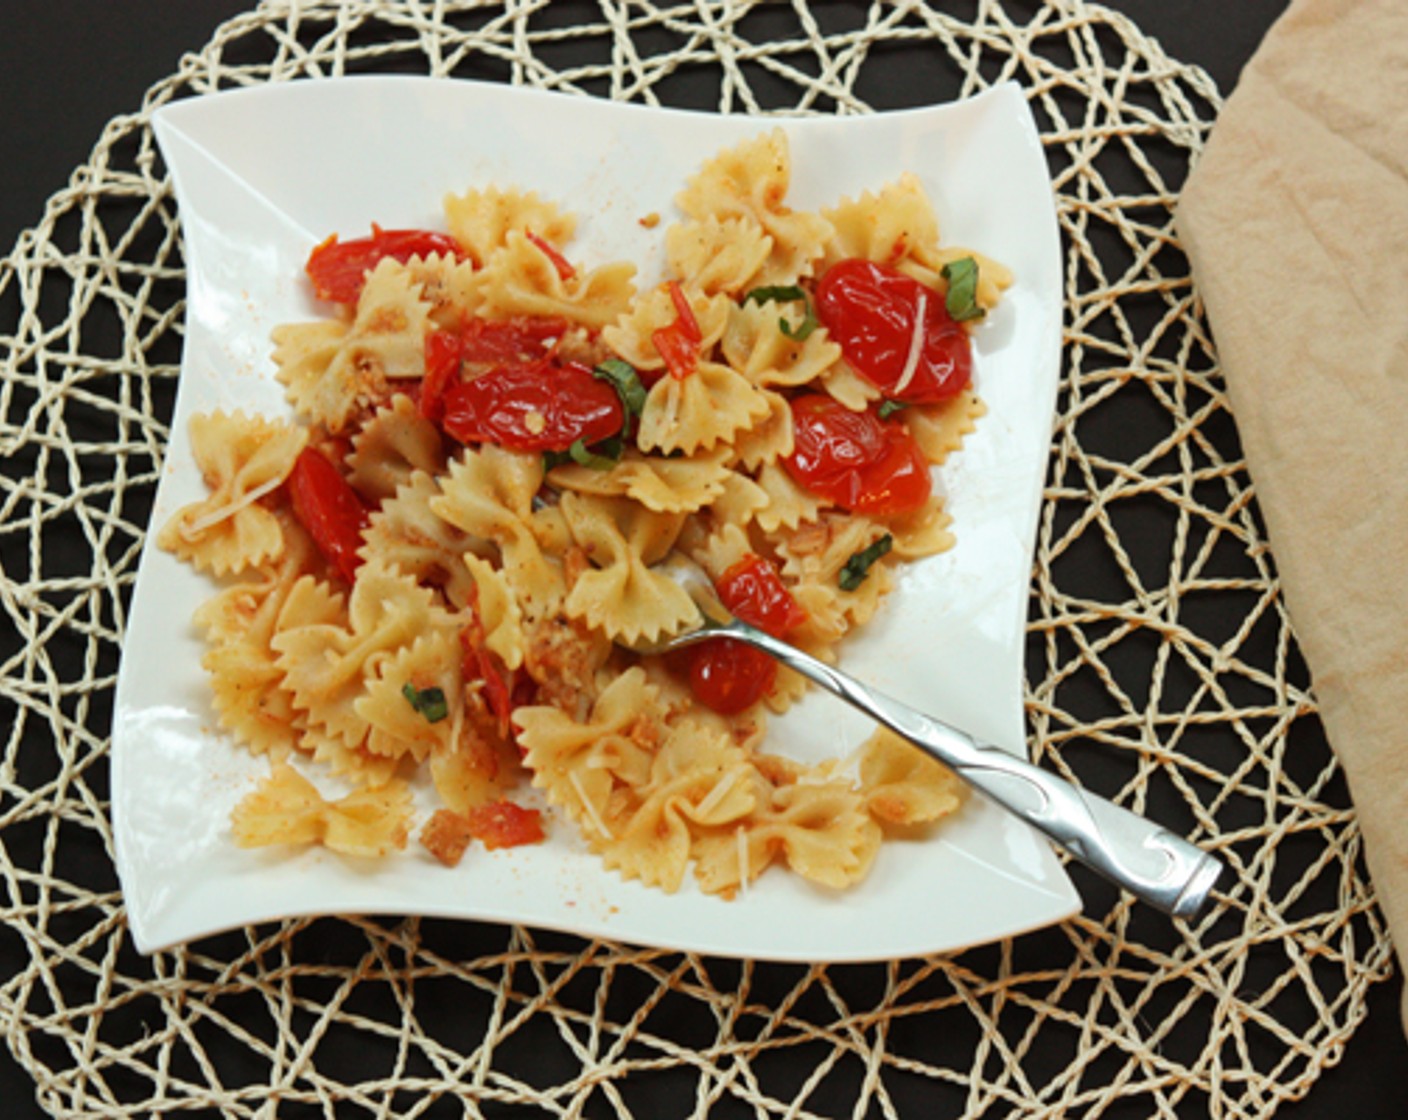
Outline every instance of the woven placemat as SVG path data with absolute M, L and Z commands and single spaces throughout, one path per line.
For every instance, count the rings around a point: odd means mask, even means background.
M 281 0 L 229 21 L 133 114 L 112 120 L 87 163 L 0 265 L 0 608 L 0 724 L 0 1026 L 53 1116 L 118 1117 L 209 1110 L 231 1116 L 778 1115 L 1128 1116 L 1265 1116 L 1308 1089 L 1363 1016 L 1365 991 L 1392 968 L 1343 781 L 1324 740 L 1284 609 L 1210 340 L 1171 221 L 1177 192 L 1221 104 L 1203 72 L 1174 62 L 1125 18 L 1083 2 L 931 4 L 293 2 Z M 125 611 L 168 433 L 180 349 L 184 288 L 178 215 L 148 126 L 150 110 L 174 98 L 269 81 L 383 70 L 508 81 L 580 94 L 735 112 L 857 113 L 950 99 L 1013 78 L 1028 91 L 1045 139 L 1066 247 L 1066 362 L 1031 598 L 1028 712 L 1040 762 L 1164 821 L 1219 852 L 1231 866 L 1212 912 L 1195 926 L 1167 922 L 1077 871 L 1086 914 L 1060 927 L 963 954 L 861 966 L 784 966 L 723 961 L 491 925 L 420 920 L 325 919 L 264 925 L 144 959 L 130 947 L 113 869 L 106 750 Z

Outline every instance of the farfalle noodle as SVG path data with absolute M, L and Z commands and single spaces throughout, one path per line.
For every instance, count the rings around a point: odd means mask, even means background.
M 444 210 L 449 230 L 474 265 L 483 267 L 497 251 L 505 246 L 510 231 L 531 232 L 553 244 L 565 244 L 574 235 L 576 223 L 572 216 L 562 212 L 555 203 L 539 198 L 536 193 L 505 190 L 491 186 L 483 189 L 472 189 L 461 195 L 448 194 L 444 200 Z
M 883 826 L 908 826 L 935 821 L 956 811 L 963 798 L 963 783 L 951 770 L 914 748 L 906 741 L 887 729 L 881 727 L 861 746 L 859 762 L 859 782 L 867 810 Z
M 365 685 L 362 695 L 354 702 L 354 710 L 368 725 L 366 750 L 386 758 L 399 759 L 408 756 L 420 763 L 432 754 L 454 752 L 465 717 L 460 651 L 457 634 L 447 628 L 418 637 L 383 661 L 375 678 Z M 432 720 L 406 698 L 407 687 L 419 696 L 436 689 L 445 699 L 444 713 Z
M 671 226 L 665 236 L 670 269 L 675 275 L 690 278 L 693 286 L 703 293 L 738 295 L 756 286 L 756 280 L 772 254 L 773 240 L 755 220 L 740 218 L 721 218 L 711 215 L 702 219 L 682 222 Z
M 353 856 L 382 857 L 406 847 L 412 808 L 410 790 L 402 783 L 389 783 L 378 788 L 357 790 L 336 801 L 327 801 L 309 781 L 288 764 L 277 764 L 259 789 L 242 799 L 232 814 L 232 829 L 236 843 L 243 847 L 259 847 L 274 844 L 304 845 L 320 843 L 334 851 Z
M 378 559 L 421 583 L 441 588 L 450 605 L 458 609 L 468 604 L 474 588 L 474 579 L 464 560 L 466 554 L 493 553 L 491 542 L 467 532 L 436 514 L 430 504 L 441 496 L 439 485 L 430 474 L 416 471 L 369 519 L 369 525 L 363 532 L 362 556 L 365 560 Z
M 303 429 L 238 412 L 198 414 L 189 423 L 194 459 L 210 492 L 209 497 L 181 508 L 158 534 L 158 544 L 200 569 L 219 576 L 244 570 L 279 556 L 284 547 L 279 518 L 259 500 L 282 485 L 308 438 Z
M 664 459 L 628 452 L 619 463 L 606 470 L 570 464 L 557 467 L 548 475 L 548 482 L 562 490 L 606 496 L 627 496 L 648 509 L 660 513 L 689 513 L 704 508 L 723 495 L 733 473 L 723 462 L 724 455 L 716 452 L 687 457 Z
M 445 442 L 438 428 L 418 412 L 408 396 L 395 395 L 388 406 L 378 408 L 352 441 L 353 451 L 347 456 L 348 482 L 368 502 L 382 502 L 391 497 L 418 472 L 428 476 L 438 475 L 446 465 Z
M 911 173 L 905 173 L 898 180 L 875 191 L 865 191 L 855 199 L 845 198 L 835 207 L 823 212 L 833 228 L 833 236 L 828 245 L 825 263 L 830 264 L 846 258 L 857 257 L 893 265 L 910 258 L 932 268 L 939 264 L 939 228 L 937 218 L 919 179 Z
M 658 513 L 625 499 L 596 497 L 569 493 L 562 497 L 561 506 L 576 541 L 586 555 L 595 558 L 595 565 L 579 573 L 564 604 L 565 613 L 612 638 L 630 644 L 653 641 L 682 628 L 695 616 L 695 608 L 685 591 L 669 577 L 651 570 L 650 565 L 664 558 L 672 547 L 682 525 L 683 515 Z
M 976 429 L 977 421 L 986 413 L 986 406 L 969 390 L 965 390 L 943 405 L 911 407 L 902 411 L 900 418 L 931 463 L 940 464 L 953 452 L 961 448 L 964 438 Z
M 525 762 L 533 776 L 533 783 L 544 791 L 550 803 L 563 808 L 583 826 L 586 839 L 595 846 L 614 840 L 622 824 L 611 796 L 618 783 L 624 787 L 639 786 L 649 777 L 650 749 L 656 736 L 641 733 L 651 717 L 642 715 L 655 709 L 659 694 L 642 669 L 634 666 L 615 678 L 598 696 L 588 716 L 581 720 L 555 706 L 527 706 L 514 713 Z
M 788 302 L 752 302 L 733 308 L 722 342 L 722 350 L 730 365 L 758 387 L 797 387 L 809 384 L 827 372 L 841 358 L 841 348 L 828 338 L 824 328 L 814 329 L 800 340 L 785 333 L 780 327 L 793 311 Z
M 676 204 L 688 216 L 697 220 L 738 218 L 753 222 L 772 242 L 771 252 L 753 281 L 758 286 L 787 285 L 811 274 L 834 230 L 823 215 L 793 211 L 784 203 L 791 179 L 791 161 L 786 135 L 779 128 L 719 154 L 696 175 L 676 198 Z
M 424 375 L 423 340 L 430 323 L 431 304 L 425 300 L 410 268 L 389 257 L 380 261 L 368 276 L 351 324 L 319 322 L 286 325 L 275 328 L 273 359 L 290 401 L 302 415 L 334 432 L 346 431 L 357 411 L 388 397 L 391 383 Z
M 452 630 L 454 625 L 448 610 L 436 604 L 434 593 L 406 575 L 377 561 L 364 565 L 348 599 L 346 624 L 319 622 L 284 625 L 271 643 L 279 654 L 287 685 L 310 720 L 351 747 L 361 744 L 371 727 L 357 708 L 368 684 L 378 679 L 384 663 L 417 638 L 437 630 Z
M 453 464 L 441 484 L 442 494 L 431 502 L 432 512 L 470 536 L 489 540 L 501 550 L 502 562 L 528 614 L 539 617 L 557 608 L 566 591 L 560 563 L 545 550 L 537 532 L 540 519 L 532 505 L 545 473 L 540 459 L 485 444 L 481 450 L 468 450 Z
M 768 398 L 741 374 L 726 365 L 703 361 L 693 375 L 683 379 L 670 376 L 660 378 L 649 391 L 641 419 L 638 440 L 641 450 L 689 454 L 709 450 L 732 439 L 738 432 L 748 430 L 769 412 Z
M 612 323 L 627 310 L 635 291 L 635 266 L 621 262 L 564 278 L 548 255 L 522 232 L 509 231 L 504 247 L 492 256 L 479 275 L 479 311 L 490 319 L 523 316 L 559 317 L 588 328 L 599 329 Z
M 666 362 L 658 350 L 654 337 L 655 332 L 672 322 L 678 314 L 672 297 L 666 286 L 660 286 L 637 301 L 611 325 L 603 331 L 603 338 L 615 353 L 638 370 L 648 371 L 662 369 Z M 701 290 L 684 292 L 700 334 L 699 349 L 706 352 L 719 342 L 727 328 L 734 304 L 728 297 Z

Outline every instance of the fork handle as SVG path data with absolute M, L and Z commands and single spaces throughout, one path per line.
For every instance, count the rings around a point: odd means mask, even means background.
M 1218 859 L 1174 833 L 1091 792 L 1082 789 L 1001 748 L 981 742 L 959 730 L 865 686 L 860 682 L 761 630 L 737 621 L 713 632 L 730 633 L 754 645 L 883 724 L 947 766 L 981 792 L 1047 836 L 1070 855 L 1145 902 L 1174 917 L 1193 919 L 1203 910 L 1223 867 Z

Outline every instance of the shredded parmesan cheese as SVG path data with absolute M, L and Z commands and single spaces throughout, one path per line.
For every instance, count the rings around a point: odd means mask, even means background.
M 574 769 L 569 775 L 570 781 L 578 795 L 586 814 L 595 828 L 607 839 L 614 840 L 614 835 L 602 819 L 586 794 L 584 787 L 582 786 L 579 773 Z
M 888 394 L 893 398 L 897 398 L 907 387 L 916 372 L 923 345 L 928 297 L 927 292 L 921 291 L 918 297 L 915 319 L 906 361 L 900 377 Z
M 210 528 L 231 517 L 240 511 L 274 490 L 284 482 L 283 476 L 273 478 L 254 488 L 236 500 L 209 512 L 194 522 L 181 524 L 179 531 L 184 540 L 193 541 Z
M 541 412 L 535 411 L 529 411 L 524 418 L 524 427 L 530 434 L 537 435 L 542 433 L 546 428 L 546 418 Z
M 707 817 L 723 800 L 731 790 L 736 780 L 738 770 L 734 769 L 725 773 L 722 779 L 718 781 L 706 797 L 697 804 L 696 809 L 697 816 Z
M 460 745 L 465 713 L 465 707 L 464 703 L 454 704 L 450 732 L 448 741 L 452 744 Z

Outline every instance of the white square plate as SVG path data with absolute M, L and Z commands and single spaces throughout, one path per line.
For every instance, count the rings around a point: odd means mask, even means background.
M 574 259 L 636 261 L 642 286 L 659 279 L 664 229 L 646 230 L 638 219 L 654 211 L 671 221 L 673 196 L 715 151 L 779 123 L 788 132 L 793 158 L 792 206 L 817 209 L 915 171 L 939 214 L 944 243 L 971 246 L 1011 266 L 1017 282 L 977 336 L 976 385 L 990 412 L 941 473 L 959 541 L 952 551 L 908 567 L 880 616 L 843 648 L 843 669 L 1011 751 L 1024 750 L 1021 674 L 1032 551 L 1058 376 L 1062 290 L 1058 232 L 1042 146 L 1020 89 L 1009 84 L 957 105 L 864 117 L 766 120 L 666 111 L 486 84 L 402 77 L 366 77 L 273 85 L 173 103 L 155 114 L 156 135 L 176 181 L 189 284 L 180 395 L 152 526 L 203 492 L 186 433 L 191 414 L 219 407 L 288 414 L 269 359 L 271 327 L 320 315 L 301 272 L 310 248 L 333 232 L 360 237 L 370 226 L 442 228 L 441 198 L 489 183 L 535 190 L 580 216 Z M 215 585 L 154 546 L 149 535 L 136 585 L 117 695 L 113 751 L 113 805 L 119 870 L 134 940 L 145 952 L 239 925 L 286 916 L 345 913 L 407 913 L 509 922 L 721 955 L 804 961 L 872 960 L 955 949 L 1050 924 L 1078 910 L 1078 899 L 1046 842 L 978 796 L 924 837 L 886 842 L 867 881 L 843 893 L 823 889 L 776 868 L 733 902 L 701 894 L 691 882 L 672 896 L 606 872 L 564 821 L 551 822 L 546 844 L 490 854 L 473 847 L 457 870 L 445 870 L 416 846 L 379 864 L 350 860 L 321 849 L 244 851 L 232 844 L 228 812 L 267 769 L 217 730 L 191 615 Z M 871 727 L 831 698 L 815 694 L 770 726 L 773 749 L 813 760 L 850 751 Z

